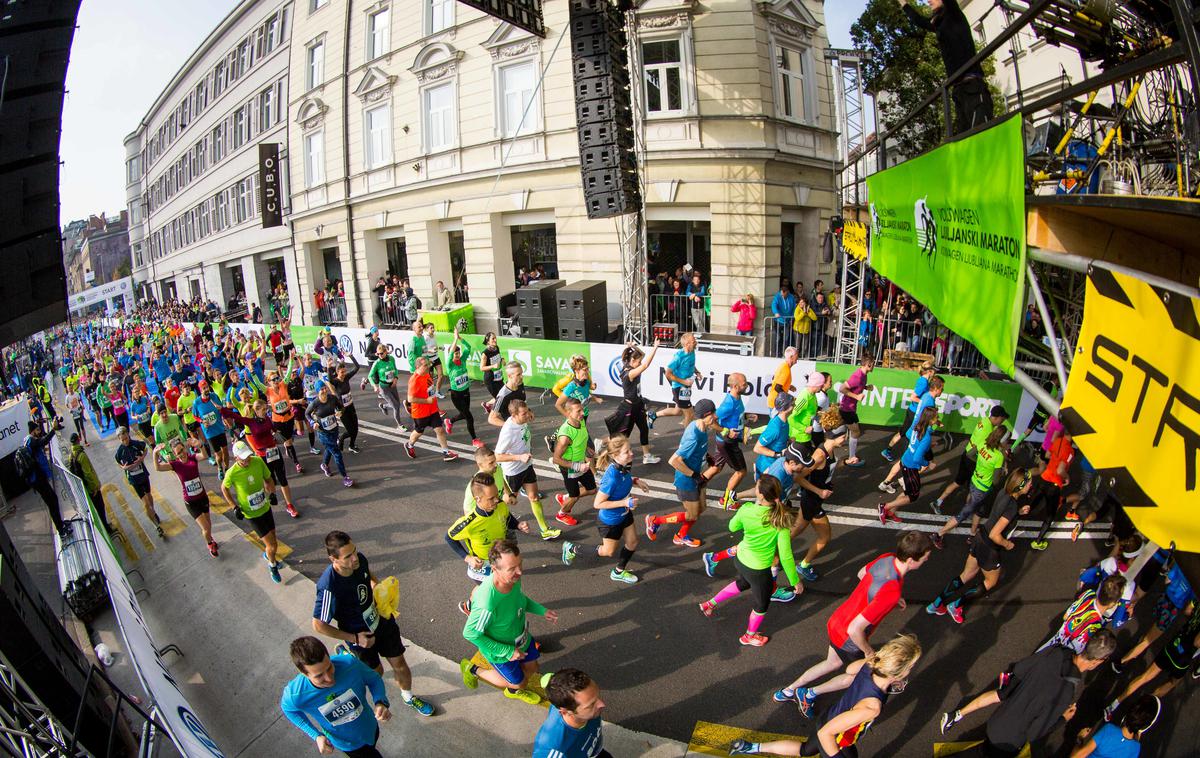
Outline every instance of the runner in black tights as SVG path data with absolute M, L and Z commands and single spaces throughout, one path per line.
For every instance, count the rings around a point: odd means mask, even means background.
M 347 446 L 350 451 L 356 454 L 360 452 L 356 444 L 359 428 L 359 424 L 352 394 L 350 381 L 360 369 L 360 365 L 352 355 L 347 353 L 346 357 L 351 363 L 353 367 L 348 368 L 345 362 L 340 363 L 328 379 L 329 384 L 342 404 L 341 420 L 346 430 L 339 436 L 338 443 L 339 447 L 348 442 Z

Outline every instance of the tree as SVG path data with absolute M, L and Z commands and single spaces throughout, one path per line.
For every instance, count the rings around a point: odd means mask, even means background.
M 867 90 L 875 94 L 882 128 L 889 128 L 914 109 L 940 85 L 947 77 L 934 35 L 914 28 L 907 19 L 898 0 L 869 0 L 867 7 L 851 28 L 851 36 L 856 49 L 870 51 L 872 59 L 864 64 L 864 79 Z M 888 141 L 888 148 L 911 158 L 940 144 L 944 138 L 942 102 L 936 101 L 909 125 Z M 984 60 L 983 68 L 996 103 L 1003 103 L 1003 99 L 990 80 L 995 71 L 993 59 Z

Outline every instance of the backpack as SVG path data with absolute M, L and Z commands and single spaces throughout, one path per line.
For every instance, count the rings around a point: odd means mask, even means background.
M 33 473 L 37 464 L 30 451 L 27 444 L 22 444 L 15 452 L 13 458 L 15 470 L 22 479 L 28 481 Z

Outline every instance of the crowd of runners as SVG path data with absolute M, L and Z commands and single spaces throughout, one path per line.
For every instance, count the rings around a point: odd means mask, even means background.
M 458 334 L 441 347 L 431 325 L 414 323 L 403 376 L 395 353 L 370 329 L 361 363 L 325 331 L 314 344 L 296 344 L 286 322 L 257 330 L 186 324 L 145 314 L 116 326 L 73 329 L 58 344 L 73 460 L 87 461 L 89 421 L 119 434 L 115 457 L 151 522 L 159 525 L 147 467 L 173 472 L 210 555 L 220 556 L 211 531 L 210 503 L 220 497 L 260 536 L 269 578 L 280 583 L 276 512 L 300 519 L 304 506 L 293 497 L 288 478 L 306 474 L 301 453 L 319 457 L 319 472 L 349 488 L 360 423 L 353 378 L 397 428 L 407 458 L 426 457 L 416 443 L 431 431 L 444 463 L 457 460 L 447 438 L 463 428 L 474 449 L 473 470 L 464 473 L 462 515 L 446 525 L 444 555 L 465 563 L 463 638 L 478 652 L 460 662 L 464 686 L 493 685 L 509 698 L 552 706 L 533 747 L 535 757 L 604 756 L 599 685 L 587 674 L 570 668 L 543 675 L 529 615 L 557 623 L 557 614 L 524 594 L 521 540 L 560 541 L 563 564 L 604 566 L 617 585 L 637 585 L 639 542 L 670 539 L 683 560 L 697 560 L 719 587 L 698 609 L 698 621 L 727 611 L 744 595 L 750 606 L 741 645 L 761 648 L 770 641 L 766 617 L 773 603 L 789 603 L 834 567 L 820 558 L 835 536 L 826 508 L 838 479 L 858 477 L 866 454 L 878 454 L 894 465 L 877 487 L 889 497 L 876 506 L 880 523 L 903 522 L 902 510 L 921 502 L 923 476 L 931 470 L 944 381 L 926 364 L 906 400 L 905 418 L 882 450 L 866 451 L 857 407 L 872 389 L 870 356 L 836 387 L 827 372 L 794 377 L 798 354 L 789 347 L 771 383 L 765 417 L 745 412 L 750 381 L 730 372 L 721 402 L 695 398 L 696 339 L 686 334 L 665 369 L 674 402 L 654 409 L 641 394 L 642 374 L 654 363 L 659 346 L 626 345 L 619 361 L 621 396 L 602 419 L 589 415 L 600 403 L 586 358 L 577 355 L 553 391 L 560 422 L 555 433 L 534 442 L 522 363 L 504 360 L 495 333 L 475 355 Z M 1136 756 L 1138 738 L 1156 721 L 1162 698 L 1195 668 L 1200 632 L 1194 592 L 1166 549 L 1146 543 L 1054 417 L 1043 418 L 1044 441 L 1034 446 L 1012 428 L 1010 410 L 998 405 L 976 424 L 959 457 L 952 480 L 929 505 L 947 520 L 939 530 L 888 530 L 879 555 L 857 569 L 858 585 L 828 616 L 824 658 L 767 696 L 818 722 L 814 739 L 760 744 L 739 739 L 727 747 L 731 754 L 855 756 L 862 735 L 917 673 L 923 644 L 913 635 L 885 633 L 883 643 L 871 639 L 893 609 L 904 609 L 903 582 L 937 550 L 962 552 L 963 568 L 924 610 L 962 625 L 966 612 L 991 613 L 980 601 L 996 590 L 1021 516 L 1043 520 L 1031 548 L 1045 551 L 1051 524 L 1065 517 L 1081 527 L 1107 512 L 1112 522 L 1108 558 L 1081 571 L 1076 600 L 1061 614 L 1061 627 L 1042 647 L 998 673 L 995 686 L 940 719 L 943 735 L 990 708 L 981 754 L 1012 757 L 1072 719 L 1088 671 L 1104 665 L 1119 671 L 1153 648 L 1153 663 L 1112 698 L 1100 724 L 1080 731 L 1074 755 Z M 332 530 L 324 540 L 329 563 L 317 584 L 311 635 L 294 640 L 289 654 L 300 673 L 283 691 L 283 712 L 325 752 L 377 757 L 378 724 L 392 715 L 380 674 L 386 658 L 405 704 L 424 717 L 436 714 L 435 705 L 415 693 L 398 625 L 382 599 L 388 596 L 349 534 Z M 668 457 L 676 497 L 665 510 L 636 472 L 663 459 L 651 449 L 650 429 L 679 417 L 680 442 Z M 34 487 L 49 470 L 44 447 L 56 432 L 54 403 L 33 397 L 39 409 L 26 442 Z M 1128 651 L 1118 651 L 1113 633 L 1147 594 L 1154 597 L 1154 626 Z M 535 471 L 534 457 L 545 457 L 561 473 L 562 489 L 552 496 Z M 471 367 L 481 371 L 487 397 L 471 398 Z M 103 519 L 100 485 L 83 477 Z M 729 520 L 703 516 L 709 505 L 732 512 Z M 455 412 L 443 414 L 444 389 Z M 46 501 L 59 527 L 58 503 Z M 801 536 L 812 529 L 799 561 Z M 517 515 L 527 506 L 533 524 Z

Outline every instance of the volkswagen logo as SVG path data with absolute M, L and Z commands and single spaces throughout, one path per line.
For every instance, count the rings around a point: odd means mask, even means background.
M 344 334 L 338 338 L 338 346 L 344 355 L 353 355 L 353 343 L 350 337 Z
M 620 369 L 621 365 L 621 361 L 620 356 L 616 357 L 610 362 L 608 370 L 609 375 L 614 384 L 621 385 Z

